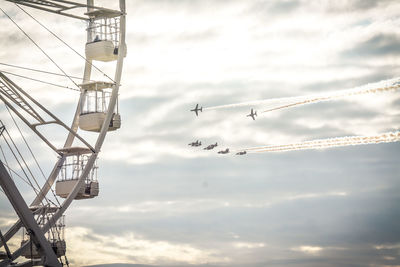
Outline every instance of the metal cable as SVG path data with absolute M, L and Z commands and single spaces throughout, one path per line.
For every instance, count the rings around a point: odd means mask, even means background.
M 64 77 L 67 77 L 63 74 L 61 74 L 53 72 L 31 68 L 19 66 L 11 64 L 3 63 L 0 62 L 0 65 L 4 65 L 5 66 L 17 68 L 31 71 L 43 73 L 53 75 Z M 70 76 L 71 78 L 76 79 L 82 80 L 82 77 Z
M 0 7 L 0 9 L 14 24 L 34 45 L 53 63 L 65 76 L 69 78 L 72 83 L 78 88 L 80 88 L 76 82 L 68 75 L 66 73 L 48 54 L 27 34 L 9 15 Z M 79 90 L 80 92 L 80 89 Z
M 17 152 L 25 166 L 28 171 L 30 175 L 33 179 L 37 187 L 40 189 L 39 183 L 37 181 L 28 165 L 25 160 L 20 151 L 11 137 L 11 136 L 6 128 L 5 127 L 5 131 L 9 137 L 9 138 L 13 144 Z M 28 175 L 26 175 L 28 179 Z M 19 167 L 23 168 L 22 166 Z
M 35 162 L 42 175 L 43 179 L 44 179 L 46 184 L 49 186 L 52 193 L 59 206 L 61 205 L 54 191 L 51 187 L 47 180 L 45 175 L 36 158 L 31 148 L 25 138 L 15 119 L 10 111 L 10 110 L 6 104 L 6 108 L 8 112 L 20 134 L 29 151 Z
M 4 166 L 8 168 L 10 177 L 11 177 L 13 181 L 15 179 L 12 176 L 12 174 L 16 175 L 19 178 L 29 186 L 38 194 L 38 190 L 27 180 L 12 169 L 11 168 L 7 163 L 3 163 Z M 0 144 L 0 149 L 2 153 L 4 159 L 6 160 L 2 146 Z
M 19 160 L 17 156 L 7 140 L 3 134 L 3 137 L 11 151 L 13 155 L 17 162 L 32 188 L 35 188 L 25 170 Z M 26 163 L 17 147 L 15 143 L 11 137 L 7 129 L 5 128 L 4 132 L 8 135 L 8 137 L 11 141 L 14 147 L 18 154 L 21 158 L 25 166 L 28 170 L 35 182 L 38 188 L 40 189 L 40 187 L 37 182 Z M 36 189 L 35 192 L 38 197 L 39 195 Z M 44 205 L 43 201 L 42 199 L 42 204 Z M 46 197 L 44 199 L 48 200 L 46 198 Z
M 7 158 L 6 158 L 3 150 L 1 146 L 1 143 L 0 145 L 0 149 L 2 153 L 3 157 L 5 161 L 5 164 L 9 170 L 9 173 L 12 180 L 14 180 L 12 176 L 10 167 L 8 167 L 8 163 Z M 4 139 L 4 136 L 3 137 Z
M 50 85 L 62 88 L 64 88 L 75 91 L 79 91 L 80 93 L 80 90 L 66 86 L 59 85 L 54 83 L 52 83 L 37 79 L 22 75 L 13 73 L 6 71 L 1 71 L 0 69 L 0 72 L 6 73 L 12 75 L 23 78 L 38 82 L 39 82 Z

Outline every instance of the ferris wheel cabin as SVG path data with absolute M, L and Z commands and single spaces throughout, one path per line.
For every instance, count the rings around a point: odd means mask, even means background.
M 65 216 L 61 216 L 49 230 L 45 235 L 47 240 L 50 244 L 57 257 L 65 256 L 66 252 L 65 232 Z M 39 222 L 39 226 L 42 227 L 51 219 L 51 215 L 55 213 L 57 209 L 54 207 L 40 207 L 40 212 L 35 216 Z M 33 243 L 31 249 L 25 250 L 23 251 L 22 256 L 28 259 L 39 259 L 43 256 L 39 253 L 39 249 Z M 21 246 L 23 246 L 27 243 L 31 241 L 30 233 L 23 227 Z M 33 210 L 31 211 L 38 212 Z
M 107 10 L 97 10 L 86 13 L 90 18 L 89 25 L 87 29 L 89 42 L 87 43 L 85 48 L 86 58 L 89 60 L 94 60 L 107 62 L 117 60 L 118 56 L 119 49 L 119 45 L 120 17 L 121 13 L 117 11 Z M 124 54 L 124 58 L 126 55 L 126 48 Z
M 88 151 L 83 148 L 75 147 L 77 148 L 72 148 L 67 151 L 66 158 L 63 164 L 59 173 L 58 178 L 56 182 L 56 195 L 63 198 L 67 198 L 71 192 L 72 192 L 80 177 L 84 171 L 89 159 L 90 155 L 90 151 Z M 75 199 L 89 199 L 98 196 L 99 192 L 99 183 L 97 177 L 97 164 L 95 163 L 86 178 L 83 184 L 76 195 Z
M 83 130 L 96 132 L 100 132 L 103 124 L 106 117 L 111 96 L 114 85 L 113 83 L 93 81 L 82 84 L 80 86 L 83 91 L 83 96 L 81 102 L 81 111 L 79 119 L 79 127 Z M 118 101 L 117 99 L 116 107 L 109 125 L 108 131 L 112 131 L 120 128 L 121 124 L 121 118 L 118 112 Z

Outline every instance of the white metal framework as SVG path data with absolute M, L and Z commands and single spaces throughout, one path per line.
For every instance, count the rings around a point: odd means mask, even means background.
M 74 199 L 88 199 L 97 196 L 99 192 L 99 184 L 97 180 L 97 171 L 96 160 L 108 131 L 118 129 L 121 123 L 118 107 L 118 93 L 123 65 L 123 61 L 126 54 L 125 34 L 126 30 L 126 13 L 125 0 L 119 0 L 119 11 L 95 6 L 94 0 L 89 0 L 84 4 L 73 1 L 59 0 L 5 0 L 13 3 L 73 18 L 81 19 L 87 21 L 86 57 L 79 101 L 70 128 L 3 73 L 0 71 L 0 99 L 6 107 L 31 129 L 40 139 L 59 155 L 52 170 L 41 187 L 32 203 L 28 205 L 11 177 L 11 171 L 5 162 L 0 161 L 0 186 L 12 205 L 19 218 L 6 232 L 0 232 L 0 248 L 4 247 L 5 252 L 0 254 L 0 267 L 7 266 L 64 266 L 59 257 L 65 255 L 66 247 L 63 235 L 64 227 L 64 214 Z M 91 77 L 94 60 L 109 62 L 115 65 L 115 73 L 112 82 L 92 81 Z M 41 129 L 49 125 L 57 125 L 64 129 L 68 134 L 63 146 L 58 148 L 45 135 Z M 12 252 L 7 244 L 22 228 L 24 232 L 21 246 Z M 48 194 L 53 191 L 55 187 L 56 194 L 65 199 L 58 206 L 53 203 L 43 204 Z M 93 145 L 86 141 L 78 132 L 79 127 L 82 130 L 96 132 L 98 137 Z M 19 264 L 15 260 L 23 255 L 30 260 Z M 0 136 L 6 128 L 0 124 Z M 83 146 L 74 146 L 76 140 Z M 83 14 L 77 11 L 85 8 Z

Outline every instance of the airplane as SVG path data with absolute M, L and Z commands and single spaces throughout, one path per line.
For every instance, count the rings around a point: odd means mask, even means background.
M 202 145 L 201 142 L 202 141 L 197 140 L 196 142 L 192 142 L 187 145 L 194 147 L 197 147 Z
M 196 104 L 196 107 L 193 109 L 189 111 L 192 111 L 196 113 L 196 116 L 198 116 L 198 111 L 202 112 L 202 109 L 203 107 L 198 108 L 199 104 Z
M 225 154 L 229 153 L 229 148 L 226 148 L 226 150 L 219 151 L 218 154 Z
M 236 153 L 236 155 L 244 155 L 248 152 L 244 151 L 243 151 Z
M 215 144 L 211 144 L 203 149 L 206 150 L 210 150 L 216 147 L 217 146 L 219 145 L 216 143 Z
M 253 109 L 251 109 L 251 113 L 248 115 L 246 116 L 248 117 L 252 117 L 253 120 L 255 120 L 255 116 L 257 116 L 257 111 L 253 111 Z

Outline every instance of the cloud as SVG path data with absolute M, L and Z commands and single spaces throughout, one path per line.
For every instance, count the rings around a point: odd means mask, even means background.
M 322 247 L 314 246 L 304 246 L 306 245 L 295 248 L 291 248 L 293 249 L 291 250 L 303 252 L 304 253 L 313 255 L 317 254 L 323 250 L 323 248 Z
M 272 17 L 281 15 L 286 15 L 294 11 L 298 8 L 301 7 L 301 1 L 294 0 L 276 1 L 264 1 L 260 0 L 254 2 L 249 10 L 250 13 L 261 14 L 267 15 L 268 19 L 272 16 Z
M 353 13 L 366 11 L 381 6 L 389 5 L 396 1 L 390 0 L 379 1 L 367 0 L 363 0 L 349 1 L 345 0 L 343 1 L 338 1 L 334 2 L 326 1 L 322 2 L 326 5 L 328 11 L 333 12 L 353 12 Z
M 342 57 L 346 58 L 349 57 L 362 57 L 391 56 L 395 56 L 400 54 L 400 49 L 399 47 L 400 43 L 400 39 L 394 34 L 378 34 L 361 43 L 356 47 L 343 52 Z
M 248 249 L 261 248 L 265 247 L 265 244 L 263 243 L 249 243 L 241 242 L 237 242 L 233 244 L 234 246 L 235 247 L 241 249 Z
M 201 250 L 186 244 L 176 244 L 165 241 L 153 241 L 145 239 L 132 233 L 126 232 L 119 235 L 103 235 L 95 233 L 90 229 L 79 227 L 72 227 L 67 230 L 68 253 L 74 255 L 70 262 L 75 265 L 79 264 L 81 266 L 91 264 L 101 264 L 119 262 L 152 264 L 156 263 L 163 264 L 173 264 L 189 262 L 195 264 L 210 262 L 225 262 L 230 260 L 226 258 L 222 259 L 216 256 L 218 252 L 210 250 Z M 90 251 L 90 253 L 82 253 L 82 251 Z
M 8 227 L 12 226 L 15 222 L 15 218 L 12 217 L 10 213 L 8 216 L 5 213 L 1 215 L 5 217 L 0 218 L 0 228 Z

